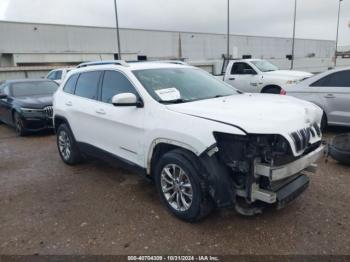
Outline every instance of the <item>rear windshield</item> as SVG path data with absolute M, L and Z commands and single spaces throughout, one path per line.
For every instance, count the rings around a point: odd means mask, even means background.
M 12 95 L 15 97 L 32 96 L 45 95 L 49 95 L 53 94 L 57 90 L 58 86 L 55 82 L 47 81 L 41 81 L 39 82 L 25 82 L 15 83 L 11 85 L 12 91 Z

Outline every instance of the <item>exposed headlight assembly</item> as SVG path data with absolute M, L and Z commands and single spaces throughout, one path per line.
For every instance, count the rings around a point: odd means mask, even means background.
M 25 108 L 21 108 L 21 111 L 25 113 L 41 112 L 43 112 L 43 110 L 41 109 Z

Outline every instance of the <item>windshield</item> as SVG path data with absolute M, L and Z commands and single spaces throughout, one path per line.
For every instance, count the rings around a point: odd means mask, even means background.
M 222 81 L 217 79 L 206 72 L 199 69 L 189 68 L 162 68 L 160 69 L 153 69 L 137 70 L 133 71 L 137 78 L 153 98 L 159 102 L 167 103 L 186 102 L 205 99 L 239 94 L 240 92 Z
M 33 82 L 35 81 L 31 82 L 26 82 L 16 83 L 12 84 L 12 95 L 15 97 L 31 96 L 46 95 L 52 95 L 57 90 L 58 86 L 55 82 L 47 81 Z
M 274 71 L 279 70 L 279 68 L 269 62 L 265 60 L 257 60 L 255 61 L 251 61 L 251 63 L 253 63 L 260 71 L 265 72 Z

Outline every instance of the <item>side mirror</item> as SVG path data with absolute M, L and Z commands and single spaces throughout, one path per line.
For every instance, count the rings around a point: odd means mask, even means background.
M 252 69 L 244 69 L 243 72 L 244 74 L 251 75 L 256 75 L 257 73 Z
M 0 93 L 0 99 L 4 99 L 7 98 L 7 95 L 3 93 Z
M 112 97 L 112 104 L 115 106 L 130 106 L 143 107 L 143 103 L 137 98 L 135 94 L 131 93 L 120 93 L 122 94 L 118 94 Z

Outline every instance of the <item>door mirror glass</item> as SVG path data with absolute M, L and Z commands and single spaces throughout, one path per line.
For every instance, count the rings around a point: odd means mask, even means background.
M 115 106 L 133 106 L 142 107 L 143 105 L 141 101 L 139 100 L 138 99 L 135 94 L 129 93 L 119 93 L 121 94 L 114 95 L 112 98 L 112 104 Z

